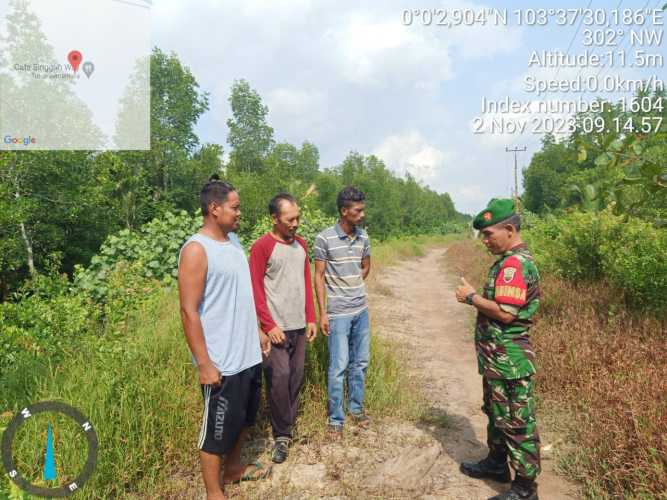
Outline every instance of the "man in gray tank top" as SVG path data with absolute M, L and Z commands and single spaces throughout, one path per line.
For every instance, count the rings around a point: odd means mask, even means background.
M 224 483 L 266 476 L 269 470 L 258 464 L 242 465 L 240 453 L 247 427 L 254 424 L 261 392 L 261 371 L 262 353 L 269 355 L 271 342 L 258 326 L 247 259 L 235 233 L 239 226 L 240 212 L 240 200 L 238 194 L 231 185 L 215 178 L 203 186 L 200 197 L 204 223 L 200 232 L 192 236 L 182 247 L 179 260 L 179 285 L 181 317 L 187 342 L 198 370 L 204 402 L 203 416 L 198 445 L 207 500 L 220 500 L 225 498 L 219 479 L 224 456 Z

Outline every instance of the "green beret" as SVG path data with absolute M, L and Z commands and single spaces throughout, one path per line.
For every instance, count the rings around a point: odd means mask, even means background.
M 500 199 L 492 198 L 489 202 L 486 208 L 476 215 L 473 221 L 473 227 L 478 230 L 494 225 L 514 215 L 514 201 L 511 199 Z

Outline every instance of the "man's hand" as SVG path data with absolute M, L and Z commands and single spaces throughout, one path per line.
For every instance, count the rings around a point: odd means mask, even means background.
M 317 327 L 315 323 L 308 323 L 306 327 L 306 338 L 308 342 L 312 342 L 316 337 L 317 333 Z
M 264 332 L 260 331 L 259 333 L 261 350 L 262 350 L 262 354 L 266 357 L 268 357 L 270 353 L 271 347 L 271 342 L 270 337 L 266 334 Z
M 461 277 L 461 284 L 456 289 L 455 293 L 456 297 L 459 302 L 464 303 L 467 296 L 471 293 L 476 293 L 476 289 L 465 280 L 465 278 Z
M 204 364 L 199 365 L 199 376 L 200 384 L 207 385 L 218 385 L 222 383 L 222 376 L 219 370 L 215 366 L 212 362 L 209 362 Z
M 323 335 L 328 336 L 329 334 L 329 319 L 327 314 L 323 314 L 320 318 L 320 323 L 319 321 L 320 327 L 321 332 L 322 330 Z
M 268 337 L 273 344 L 282 344 L 286 341 L 286 336 L 280 327 L 276 326 L 267 333 Z

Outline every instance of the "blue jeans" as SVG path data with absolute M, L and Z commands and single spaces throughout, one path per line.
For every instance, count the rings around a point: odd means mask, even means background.
M 369 361 L 370 349 L 370 330 L 368 310 L 367 309 L 354 315 L 335 318 L 329 320 L 330 330 L 328 338 L 329 358 L 328 381 L 328 407 L 329 423 L 333 425 L 343 425 L 345 417 L 344 406 L 344 380 L 346 370 L 348 375 L 349 411 L 354 414 L 362 414 L 365 392 L 365 376 Z

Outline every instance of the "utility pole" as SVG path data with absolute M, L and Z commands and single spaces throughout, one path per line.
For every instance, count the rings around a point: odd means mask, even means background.
M 516 148 L 510 149 L 506 146 L 506 152 L 514 152 L 514 197 L 515 205 L 517 212 L 520 212 L 519 198 L 518 193 L 518 176 L 517 153 L 520 152 L 525 152 L 527 149 L 525 145 L 522 149 Z

